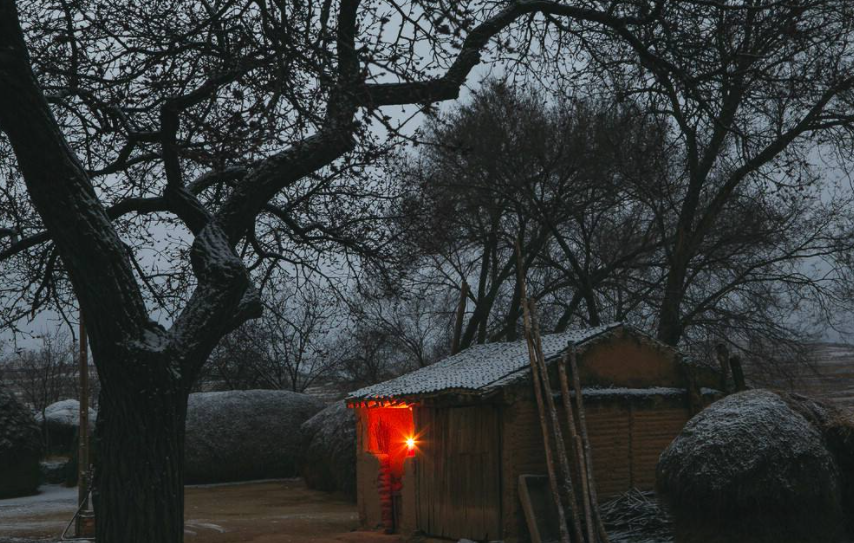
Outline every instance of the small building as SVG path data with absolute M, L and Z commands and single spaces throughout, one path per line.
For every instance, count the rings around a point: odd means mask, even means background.
M 528 535 L 518 489 L 520 474 L 546 474 L 543 438 L 531 378 L 526 342 L 479 344 L 426 368 L 351 393 L 346 401 L 357 413 L 357 499 L 362 526 L 455 539 L 525 541 Z M 570 347 L 576 348 L 596 480 L 600 499 L 607 499 L 632 488 L 652 489 L 659 455 L 689 419 L 699 391 L 696 374 L 681 363 L 676 351 L 624 323 L 542 336 L 542 342 L 554 392 L 560 393 L 556 366 Z M 715 392 L 703 389 L 707 396 Z

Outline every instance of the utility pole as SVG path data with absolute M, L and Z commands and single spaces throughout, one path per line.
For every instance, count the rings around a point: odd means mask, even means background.
M 89 447 L 89 418 L 88 408 L 89 400 L 88 343 L 82 313 L 81 311 L 79 333 L 80 337 L 79 370 L 80 387 L 79 410 L 78 457 L 78 497 L 79 505 L 83 504 L 88 495 Z

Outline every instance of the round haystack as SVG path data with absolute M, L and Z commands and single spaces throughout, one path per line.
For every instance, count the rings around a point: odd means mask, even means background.
M 843 507 L 846 512 L 850 511 L 854 505 L 854 412 L 817 401 L 802 395 L 777 391 L 781 398 L 795 411 L 799 413 L 812 423 L 822 434 L 829 451 L 833 454 L 840 472 L 843 492 Z M 846 514 L 848 534 L 854 534 L 854 515 Z
M 821 406 L 765 390 L 752 390 L 729 396 L 713 404 L 693 418 L 660 457 L 657 472 L 657 491 L 673 516 L 677 541 L 711 543 L 737 541 L 744 543 L 774 542 L 825 543 L 837 541 L 845 534 L 843 507 L 844 484 L 836 457 L 829 449 L 818 421 L 827 414 Z
M 44 426 L 47 436 L 47 441 L 51 454 L 69 455 L 77 448 L 77 438 L 80 422 L 80 405 L 77 399 L 67 399 L 49 405 L 45 410 L 43 421 L 41 412 L 36 414 L 36 420 Z M 97 411 L 90 407 L 89 412 L 89 420 L 90 436 L 94 431 Z
M 15 398 L 13 394 L 7 390 L 0 388 L 0 499 L 32 494 L 37 491 L 41 479 L 40 464 L 42 446 L 40 430 L 30 410 Z
M 345 402 L 337 402 L 324 409 L 303 424 L 301 428 L 303 443 L 303 455 L 300 472 L 310 488 L 328 491 L 342 491 L 352 498 L 355 497 L 356 477 L 356 426 L 354 412 L 347 408 Z
M 185 480 L 189 483 L 208 483 L 289 477 L 295 476 L 301 451 L 300 426 L 307 420 L 323 408 L 323 403 L 312 396 L 286 391 L 250 390 L 190 394 L 186 421 Z

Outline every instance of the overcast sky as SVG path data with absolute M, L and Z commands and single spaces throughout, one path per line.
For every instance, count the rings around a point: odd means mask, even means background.
M 68 316 L 74 320 L 71 330 L 58 314 L 52 311 L 45 311 L 38 314 L 29 322 L 20 322 L 21 333 L 16 334 L 10 330 L 0 330 L 0 344 L 5 348 L 5 352 L 16 349 L 27 349 L 36 347 L 41 344 L 40 335 L 61 326 L 73 337 L 77 337 L 77 314 Z M 459 103 L 470 101 L 473 89 L 478 89 L 480 81 L 492 77 L 500 77 L 504 70 L 494 64 L 482 64 L 468 77 L 468 85 L 461 90 L 460 100 L 453 102 L 446 102 L 439 105 L 442 110 L 447 110 Z M 387 108 L 386 113 L 399 122 L 408 121 L 404 128 L 404 132 L 411 133 L 420 126 L 424 118 L 414 106 Z M 841 335 L 835 330 L 827 329 L 823 341 L 854 343 L 854 325 Z M 141 251 L 140 260 L 143 265 L 150 264 L 151 252 Z M 841 172 L 829 167 L 824 172 L 831 177 L 842 177 Z M 166 326 L 169 324 L 166 319 L 155 315 L 151 316 Z M 166 238 L 165 230 L 162 235 L 156 235 L 160 239 Z M 170 230 L 169 234 L 174 236 L 175 232 Z M 815 154 L 817 161 L 819 154 Z M 853 319 L 847 319 L 848 323 Z

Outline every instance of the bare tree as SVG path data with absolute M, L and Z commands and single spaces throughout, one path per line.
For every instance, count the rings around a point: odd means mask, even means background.
M 211 354 L 209 365 L 197 385 L 198 389 L 216 388 L 229 390 L 252 389 L 271 389 L 304 392 L 319 380 L 332 375 L 336 366 L 336 360 L 332 353 L 332 347 L 335 342 L 334 328 L 344 320 L 334 297 L 323 293 L 322 286 L 305 282 L 291 292 L 269 290 L 264 297 L 265 314 L 262 318 L 247 322 L 223 338 Z
M 518 320 L 518 297 L 513 288 L 511 248 L 518 232 L 525 234 L 526 265 L 535 295 L 541 299 L 546 324 L 562 331 L 571 323 L 594 326 L 609 320 L 629 320 L 649 329 L 657 325 L 669 299 L 667 287 L 673 262 L 672 242 L 685 203 L 692 198 L 685 180 L 680 131 L 670 123 L 669 115 L 626 97 L 617 102 L 559 98 L 550 104 L 541 94 L 501 82 L 488 85 L 474 100 L 430 124 L 416 161 L 407 156 L 403 161 L 410 192 L 401 215 L 409 220 L 417 277 L 444 293 L 458 291 L 463 280 L 473 285 L 469 299 L 470 312 L 462 344 L 513 337 Z M 854 240 L 854 200 L 849 189 L 841 189 L 831 180 L 813 176 L 802 190 L 780 190 L 765 177 L 734 187 L 694 248 L 688 265 L 680 309 L 683 343 L 693 343 L 692 350 L 705 353 L 705 344 L 726 341 L 755 359 L 754 345 L 788 345 L 792 354 L 817 325 L 829 325 L 852 304 L 843 289 L 851 282 L 849 256 Z M 713 178 L 697 205 L 708 206 L 720 179 Z M 576 88 L 579 97 L 592 89 Z
M 224 337 L 210 355 L 208 362 L 200 374 L 194 386 L 195 391 L 224 390 L 249 390 L 271 388 L 263 382 L 259 365 L 266 365 L 267 346 L 271 339 L 268 333 L 268 329 L 257 320 L 252 320 L 245 323 Z
M 645 119 L 647 114 L 629 106 L 581 100 L 548 100 L 544 94 L 491 81 L 472 101 L 428 125 L 417 160 L 405 157 L 405 181 L 410 189 L 401 215 L 407 219 L 408 240 L 420 258 L 413 267 L 424 283 L 457 293 L 463 280 L 472 285 L 469 301 L 470 311 L 460 345 L 515 338 L 521 314 L 513 248 L 517 237 L 522 236 L 523 260 L 534 296 L 540 298 L 547 324 L 561 331 L 571 323 L 596 326 L 607 320 L 627 318 L 648 297 L 649 275 L 659 274 L 655 261 L 662 245 L 651 208 L 635 196 L 637 189 L 666 173 L 660 167 L 662 136 L 659 126 Z
M 269 296 L 265 304 L 267 317 L 263 320 L 271 341 L 268 346 L 270 363 L 263 373 L 264 381 L 276 388 L 287 388 L 296 392 L 303 392 L 321 378 L 328 376 L 335 368 L 336 361 L 331 351 L 333 330 L 342 320 L 333 297 L 322 292 L 322 286 L 304 283 L 291 292 L 280 292 Z
M 78 397 L 78 369 L 74 355 L 73 345 L 67 334 L 58 329 L 51 332 L 46 330 L 41 336 L 41 345 L 35 349 L 22 349 L 6 358 L 5 363 L 8 380 L 33 410 L 44 415 L 46 407 L 60 400 Z
M 388 355 L 394 362 L 396 372 L 410 371 L 430 365 L 449 353 L 453 324 L 454 312 L 449 309 L 455 304 L 453 300 L 427 285 L 405 278 L 394 292 L 376 288 L 359 292 L 349 302 L 351 320 L 357 322 L 357 328 L 363 332 L 373 330 L 375 338 L 384 338 L 392 352 Z
M 494 38 L 522 18 L 543 14 L 622 27 L 648 22 L 650 10 L 633 2 L 587 7 L 548 2 L 361 2 L 357 0 L 278 4 L 224 1 L 181 3 L 95 2 L 70 1 L 47 5 L 41 2 L 2 0 L 0 4 L 0 129 L 5 137 L 0 157 L 13 158 L 3 168 L 7 189 L 2 217 L 5 243 L 0 259 L 18 271 L 2 278 L 23 283 L 20 297 L 39 303 L 60 296 L 61 287 L 32 278 L 66 272 L 84 316 L 102 385 L 98 423 L 99 457 L 95 478 L 98 542 L 175 542 L 183 540 L 183 441 L 187 396 L 218 339 L 262 311 L 252 272 L 269 261 L 288 261 L 294 254 L 276 247 L 353 247 L 372 231 L 360 217 L 360 198 L 371 185 L 346 188 L 341 172 L 356 171 L 383 149 L 370 127 L 372 122 L 395 126 L 381 108 L 453 99 Z M 134 236 L 157 241 L 155 250 L 173 257 L 181 274 L 146 270 L 123 240 Z M 165 307 L 167 328 L 153 320 L 146 298 Z M 170 235 L 183 230 L 185 242 Z M 258 226 L 268 241 L 258 240 Z
M 666 3 L 655 23 L 638 29 L 601 27 L 587 35 L 584 42 L 593 62 L 581 69 L 611 91 L 640 103 L 643 108 L 665 115 L 671 128 L 669 140 L 671 156 L 675 157 L 668 190 L 654 195 L 662 216 L 674 214 L 673 221 L 662 222 L 666 239 L 666 276 L 657 317 L 658 338 L 677 345 L 688 326 L 702 323 L 717 313 L 751 312 L 754 293 L 774 288 L 758 273 L 745 280 L 756 269 L 774 270 L 767 274 L 796 285 L 805 278 L 792 268 L 783 274 L 768 263 L 824 258 L 835 244 L 838 255 L 851 241 L 830 228 L 810 228 L 813 233 L 773 250 L 765 246 L 762 257 L 747 264 L 749 249 L 730 259 L 737 263 L 726 275 L 713 272 L 706 264 L 721 262 L 722 255 L 737 248 L 736 242 L 720 247 L 718 236 L 738 214 L 768 216 L 779 206 L 788 207 L 803 194 L 815 189 L 823 173 L 815 160 L 822 150 L 839 153 L 836 163 L 844 168 L 851 150 L 852 106 L 854 102 L 854 50 L 851 39 L 854 22 L 854 4 L 837 0 L 718 2 L 690 0 Z M 554 39 L 577 34 L 577 30 L 554 25 Z M 696 292 L 695 288 L 709 282 L 715 286 Z M 731 312 L 735 299 L 747 301 Z
M 392 336 L 385 330 L 357 324 L 344 335 L 340 337 L 335 353 L 339 353 L 340 373 L 342 379 L 348 388 L 357 388 L 384 381 L 401 373 L 400 358 L 392 340 Z
M 0 379 L 35 411 L 40 414 L 42 420 L 46 420 L 46 408 L 57 401 L 80 398 L 80 370 L 78 360 L 79 347 L 62 328 L 50 328 L 43 331 L 39 338 L 41 341 L 39 347 L 17 350 L 0 359 Z M 93 396 L 97 395 L 98 387 L 97 374 L 94 367 L 90 366 L 89 375 Z M 51 449 L 47 425 L 43 426 L 46 451 Z M 98 405 L 90 395 L 92 407 Z

